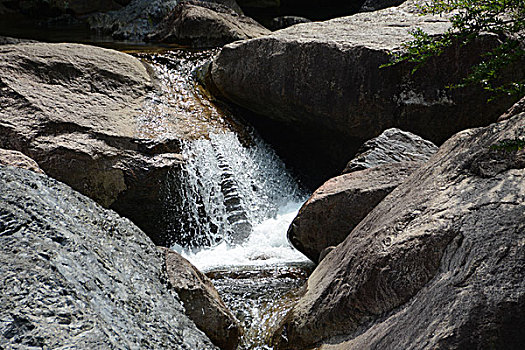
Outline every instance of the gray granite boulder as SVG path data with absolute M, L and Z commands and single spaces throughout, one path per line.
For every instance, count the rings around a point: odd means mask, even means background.
M 88 21 L 90 28 L 95 31 L 104 34 L 108 34 L 117 39 L 122 39 L 141 40 L 155 31 L 160 22 L 172 12 L 178 3 L 185 2 L 178 0 L 132 0 L 129 4 L 120 10 L 97 14 L 90 17 Z M 198 2 L 207 3 L 214 3 L 226 6 L 241 15 L 242 11 L 234 0 L 204 0 Z
M 222 46 L 233 41 L 249 39 L 262 36 L 271 32 L 252 19 L 246 16 L 240 15 L 233 10 L 225 6 L 217 4 L 194 1 L 187 1 L 178 4 L 172 12 L 160 23 L 155 31 L 147 37 L 148 41 L 167 43 L 174 43 L 186 46 L 200 48 Z
M 436 152 L 438 148 L 431 142 L 423 139 L 416 135 L 394 128 L 386 130 L 379 136 L 366 142 L 362 145 L 354 159 L 349 162 L 342 175 L 330 179 L 317 189 L 300 210 L 297 216 L 288 229 L 288 237 L 291 243 L 300 251 L 314 261 L 320 261 L 324 255 L 323 251 L 329 247 L 335 246 L 342 242 L 353 229 L 375 206 Z
M 186 315 L 195 322 L 198 328 L 202 330 L 210 339 L 216 345 L 225 350 L 233 350 L 237 349 L 243 331 L 238 321 L 224 303 L 210 279 L 202 273 L 187 260 L 178 253 L 167 248 L 159 248 L 164 256 L 166 269 L 170 285 L 177 293 L 185 308 Z
M 320 256 L 324 249 L 331 246 L 335 246 L 344 241 L 348 235 L 370 211 L 419 167 L 422 163 L 416 162 L 400 162 L 396 163 L 385 164 L 369 169 L 346 174 L 330 179 L 317 189 L 302 207 L 288 229 L 288 238 L 292 245 L 314 262 L 321 261 Z
M 503 121 L 486 127 L 462 131 L 444 143 L 436 154 L 389 195 L 351 232 L 345 240 L 325 257 L 309 278 L 305 293 L 288 315 L 276 337 L 279 349 L 302 349 L 314 347 L 325 349 L 476 349 L 484 348 L 521 349 L 525 343 L 525 247 L 523 243 L 525 228 L 525 113 L 520 112 Z
M 386 130 L 379 136 L 365 142 L 360 148 L 354 157 L 347 165 L 343 173 L 367 169 L 384 164 L 398 162 L 423 162 L 429 159 L 438 149 L 436 145 L 414 134 L 400 130 L 396 128 L 392 128 Z
M 110 35 L 116 39 L 140 40 L 153 31 L 160 22 L 168 13 L 174 9 L 178 2 L 177 0 L 132 0 L 127 6 L 117 11 L 96 14 L 89 17 L 88 21 L 89 25 L 92 30 L 101 34 Z
M 132 220 L 144 230 L 159 244 L 163 244 L 162 229 L 162 195 L 168 171 L 179 166 L 181 161 L 178 138 L 155 140 L 142 138 L 139 134 L 140 118 L 147 94 L 153 90 L 152 80 L 145 66 L 137 59 L 119 52 L 90 46 L 74 44 L 27 43 L 0 46 L 0 148 L 19 151 L 35 160 L 48 175 L 62 181 L 106 207 L 110 207 Z
M 181 349 L 217 349 L 185 314 L 178 296 L 167 288 L 168 282 L 161 253 L 146 235 L 128 220 L 120 217 L 113 211 L 107 210 L 60 182 L 26 170 L 0 166 L 0 277 L 0 348 L 5 349 Z
M 412 39 L 409 31 L 419 27 L 433 35 L 437 35 L 450 28 L 446 17 L 420 16 L 416 6 L 419 0 L 410 0 L 399 6 L 326 21 L 301 24 L 275 32 L 264 37 L 225 45 L 211 66 L 212 88 L 225 98 L 253 112 L 257 121 L 272 123 L 267 134 L 279 134 L 272 143 L 276 144 L 280 142 L 287 158 L 305 158 L 302 166 L 324 170 L 318 178 L 332 177 L 343 169 L 350 155 L 354 154 L 363 142 L 377 136 L 386 129 L 393 127 L 412 132 L 439 145 L 453 134 L 466 128 L 487 125 L 497 119 L 515 100 L 506 96 L 487 103 L 488 93 L 478 86 L 449 90 L 444 87 L 458 81 L 465 75 L 471 65 L 480 61 L 480 55 L 498 43 L 494 36 L 479 36 L 475 42 L 467 47 L 460 45 L 454 46 L 412 74 L 413 64 L 404 63 L 384 68 L 379 67 L 390 61 L 392 52 L 398 52 L 404 43 Z

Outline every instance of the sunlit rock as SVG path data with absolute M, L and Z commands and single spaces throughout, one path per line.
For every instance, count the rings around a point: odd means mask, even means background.
M 30 170 L 35 172 L 43 174 L 43 171 L 34 160 L 28 157 L 22 153 L 17 151 L 1 149 L 0 147 L 0 165 L 9 166 Z
M 145 66 L 137 59 L 119 52 L 85 45 L 68 44 L 24 43 L 0 46 L 0 147 L 19 151 L 34 159 L 48 175 L 62 181 L 106 207 L 114 208 L 121 214 L 130 218 L 143 229 L 159 244 L 163 243 L 159 225 L 162 213 L 162 192 L 167 172 L 181 163 L 178 138 L 150 139 L 139 136 L 140 118 L 148 94 L 152 91 L 153 85 Z
M 185 312 L 188 317 L 194 321 L 198 328 L 202 330 L 210 339 L 216 345 L 225 350 L 232 350 L 236 349 L 243 331 L 238 321 L 227 308 L 210 280 L 188 261 L 179 254 L 167 248 L 160 248 L 165 260 L 165 264 L 170 285 L 177 293 L 184 306 Z
M 518 110 L 507 120 L 484 127 L 462 131 L 444 143 L 436 154 L 389 195 L 351 232 L 345 240 L 325 257 L 309 278 L 306 292 L 286 318 L 276 338 L 280 349 L 303 349 L 313 347 L 324 349 L 392 349 L 485 348 L 519 349 L 525 341 L 523 326 L 525 322 L 525 283 L 523 277 L 525 266 L 523 236 L 525 229 L 525 145 L 524 113 Z
M 68 186 L 44 175 L 16 168 L 0 166 L 0 345 L 6 349 L 59 349 L 217 349 L 185 314 L 178 296 L 167 288 L 168 279 L 165 271 L 163 258 L 157 248 L 145 234 L 128 220 L 120 217 L 113 211 L 104 209 L 90 199 L 73 190 Z
M 186 46 L 193 47 L 211 47 L 222 46 L 233 41 L 250 39 L 271 33 L 270 31 L 259 24 L 251 18 L 241 15 L 229 8 L 218 4 L 193 1 L 179 3 L 174 9 L 158 26 L 154 33 L 147 37 L 148 41 L 168 43 L 175 43 Z
M 326 21 L 299 24 L 256 39 L 229 44 L 224 47 L 211 65 L 211 79 L 221 96 L 255 113 L 253 120 L 267 129 L 265 134 L 294 164 L 305 172 L 318 172 L 315 181 L 319 183 L 341 172 L 348 160 L 365 141 L 377 136 L 386 129 L 396 127 L 416 134 L 437 144 L 441 144 L 453 134 L 466 128 L 487 125 L 496 120 L 516 99 L 504 96 L 488 102 L 489 94 L 480 85 L 448 90 L 447 85 L 461 81 L 472 65 L 480 61 L 480 55 L 499 43 L 495 36 L 481 35 L 469 46 L 455 45 L 412 74 L 413 65 L 407 63 L 381 68 L 383 64 L 390 62 L 392 53 L 400 51 L 404 43 L 413 39 L 409 31 L 420 28 L 432 35 L 442 34 L 451 26 L 447 18 L 427 15 L 422 17 L 417 11 L 417 0 L 410 0 L 399 6 Z

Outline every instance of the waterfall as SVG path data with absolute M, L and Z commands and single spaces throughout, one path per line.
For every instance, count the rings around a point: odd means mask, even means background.
M 175 138 L 180 141 L 184 164 L 168 176 L 164 211 L 170 223 L 167 234 L 172 247 L 210 277 L 226 304 L 240 321 L 245 331 L 239 349 L 270 349 L 269 340 L 272 330 L 298 297 L 297 290 L 304 282 L 312 263 L 288 243 L 286 236 L 287 229 L 307 196 L 273 150 L 247 125 L 211 102 L 192 80 L 192 72 L 212 56 L 214 51 L 193 52 L 180 49 L 160 54 L 143 54 L 137 55 L 150 64 L 158 82 L 158 86 L 147 101 L 140 123 L 140 134 L 149 138 Z
M 309 260 L 291 246 L 286 237 L 287 228 L 297 213 L 306 196 L 273 150 L 253 133 L 249 144 L 243 144 L 233 131 L 211 133 L 208 137 L 183 143 L 185 165 L 176 178 L 180 194 L 174 208 L 178 208 L 176 218 L 179 241 L 172 246 L 211 278 L 224 301 L 240 321 L 245 331 L 238 349 L 271 350 L 270 339 L 278 324 L 299 296 L 299 288 L 306 279 Z
M 175 180 L 181 193 L 172 205 L 176 212 L 172 220 L 174 224 L 173 241 L 173 248 L 182 252 L 195 264 L 202 269 L 223 265 L 274 263 L 278 260 L 304 260 L 301 255 L 291 248 L 286 239 L 286 230 L 301 204 L 305 199 L 305 195 L 279 158 L 260 138 L 253 134 L 248 145 L 242 143 L 233 131 L 211 133 L 208 137 L 184 142 L 183 149 L 185 164 Z

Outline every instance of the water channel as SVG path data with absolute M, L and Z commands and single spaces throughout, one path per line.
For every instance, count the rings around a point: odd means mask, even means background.
M 173 50 L 160 53 L 134 53 L 151 66 L 157 79 L 157 87 L 149 97 L 143 112 L 140 131 L 144 137 L 165 137 L 175 131 L 182 140 L 182 152 L 185 160 L 184 167 L 170 177 L 168 185 L 175 187 L 174 195 L 166 198 L 166 213 L 172 222 L 168 233 L 172 248 L 180 253 L 211 278 L 224 301 L 243 325 L 245 333 L 241 341 L 240 349 L 271 349 L 270 336 L 298 296 L 311 268 L 311 262 L 287 243 L 286 230 L 308 194 L 297 182 L 276 154 L 243 119 L 232 114 L 228 109 L 214 104 L 194 80 L 195 71 L 213 55 L 214 51 Z

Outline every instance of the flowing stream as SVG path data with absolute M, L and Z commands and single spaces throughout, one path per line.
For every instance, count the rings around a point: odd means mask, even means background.
M 245 328 L 239 349 L 271 349 L 270 336 L 299 294 L 311 267 L 311 262 L 287 243 L 286 230 L 307 196 L 272 149 L 247 125 L 210 101 L 203 90 L 196 85 L 192 76 L 197 68 L 213 55 L 213 51 L 196 52 L 176 50 L 163 53 L 137 55 L 152 66 L 159 82 L 157 91 L 151 94 L 142 119 L 141 132 L 148 137 L 166 137 L 174 129 L 182 140 L 182 151 L 185 161 L 181 170 L 173 173 L 168 181 L 172 189 L 166 201 L 166 211 L 171 223 L 168 234 L 173 249 L 179 252 L 210 277 L 227 305 Z

